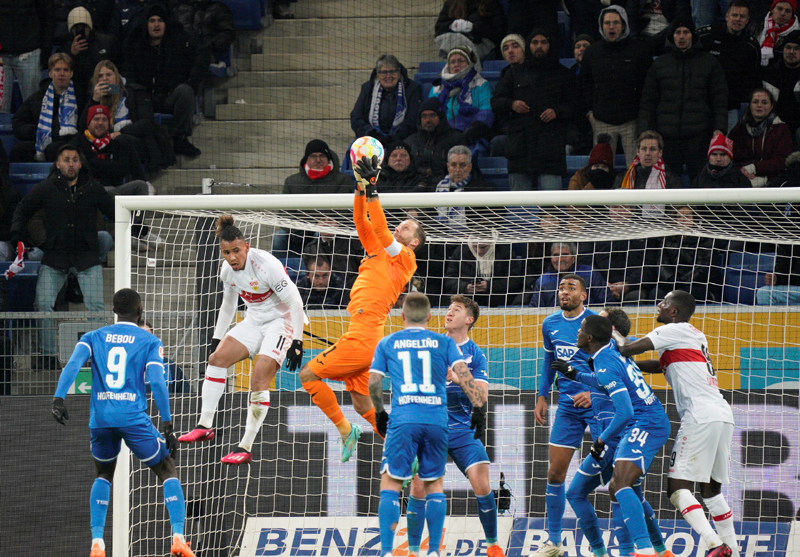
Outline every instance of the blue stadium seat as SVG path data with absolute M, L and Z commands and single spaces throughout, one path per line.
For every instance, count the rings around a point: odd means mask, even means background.
M 575 58 L 560 58 L 559 61 L 562 65 L 569 69 L 570 68 L 575 65 L 576 62 Z
M 213 75 L 220 78 L 230 77 L 235 74 L 235 69 L 232 64 L 233 56 L 233 45 L 225 51 L 224 55 L 220 57 L 219 63 L 215 65 L 213 64 L 209 65 L 209 72 Z
M 506 157 L 481 157 L 477 159 L 476 163 L 484 177 L 489 183 L 493 184 L 498 191 L 505 191 L 509 190 L 507 162 Z
M 262 27 L 261 23 L 262 11 L 262 4 L 261 0 L 223 0 L 233 14 L 235 27 L 238 30 L 260 30 Z
M 723 270 L 724 277 L 723 282 L 723 302 L 735 304 L 755 305 L 755 289 L 765 285 L 764 274 L 773 272 L 775 259 L 775 254 L 765 253 L 734 252 L 728 254 L 727 264 Z
M 499 80 L 501 71 L 509 64 L 504 60 L 489 60 L 482 62 L 482 67 L 481 74 L 486 80 L 496 84 Z
M 9 307 L 9 311 L 14 312 L 30 312 L 34 311 L 34 306 L 36 287 L 40 262 L 26 262 L 25 267 L 22 272 L 8 280 Z M 0 274 L 4 273 L 10 266 L 12 262 L 0 262 Z
M 49 174 L 52 163 L 10 163 L 10 177 L 13 187 L 19 191 L 24 196 L 32 189 L 34 185 L 46 179 Z
M 155 113 L 154 118 L 157 124 L 166 124 L 172 121 L 174 118 L 172 114 L 164 113 Z

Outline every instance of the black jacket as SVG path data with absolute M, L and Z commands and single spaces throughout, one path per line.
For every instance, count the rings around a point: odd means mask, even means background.
M 128 181 L 135 180 L 146 180 L 139 158 L 132 143 L 123 136 L 119 136 L 115 139 L 111 140 L 106 147 L 98 151 L 93 151 L 92 144 L 85 134 L 81 132 L 70 142 L 76 146 L 87 161 L 88 166 L 93 178 L 105 187 L 117 187 Z
M 171 12 L 174 18 L 182 24 L 185 33 L 191 37 L 204 49 L 218 57 L 234 43 L 236 37 L 234 18 L 229 7 L 222 2 L 207 0 L 177 0 L 170 3 Z
M 156 105 L 162 104 L 168 95 L 180 84 L 187 83 L 196 91 L 207 73 L 210 57 L 207 51 L 199 47 L 175 22 L 167 22 L 164 36 L 159 46 L 149 45 L 146 20 L 153 14 L 164 10 L 159 5 L 152 5 L 146 14 L 145 21 L 139 28 L 133 31 L 124 49 L 124 60 L 121 71 L 128 79 L 145 87 Z
M 485 4 L 491 4 L 490 14 L 482 15 L 479 10 L 479 4 L 484 3 L 480 0 L 466 0 L 466 14 L 461 19 L 469 21 L 473 24 L 473 29 L 468 33 L 462 33 L 476 44 L 481 43 L 484 38 L 489 39 L 498 48 L 507 30 L 507 22 L 505 11 L 498 0 L 491 0 Z M 451 23 L 457 18 L 450 17 L 449 12 L 453 0 L 446 0 L 435 25 L 435 36 L 453 32 L 450 28 Z
M 53 0 L 0 0 L 0 44 L 2 44 L 2 54 L 19 55 L 41 48 L 40 63 L 44 68 L 52 49 L 54 32 Z
M 103 60 L 116 60 L 115 51 L 115 41 L 112 36 L 104 33 L 97 33 L 92 31 L 89 36 L 87 49 L 82 51 L 76 56 L 71 53 L 71 47 L 73 43 L 72 37 L 62 45 L 61 51 L 69 54 L 73 59 L 73 80 L 76 87 L 80 87 L 81 90 L 89 92 L 89 83 L 93 75 L 97 63 Z
M 720 63 L 726 78 L 729 91 L 728 109 L 738 109 L 741 103 L 749 102 L 750 94 L 755 87 L 760 86 L 761 62 L 760 45 L 745 29 L 740 35 L 735 35 L 728 32 L 726 21 L 717 24 L 701 27 L 697 31 L 697 38 L 703 50 L 715 56 Z
M 36 185 L 19 203 L 13 217 L 11 236 L 14 244 L 23 238 L 28 220 L 40 209 L 44 209 L 44 222 L 46 230 L 46 239 L 41 248 L 44 252 L 42 263 L 66 273 L 72 266 L 79 272 L 100 264 L 98 243 L 97 214 L 98 209 L 107 218 L 113 221 L 115 217 L 115 211 L 113 199 L 98 182 L 92 179 L 87 168 L 82 168 L 74 191 L 67 184 L 58 171 L 54 171 L 48 178 Z
M 350 288 L 357 278 L 361 261 L 365 255 L 363 247 L 358 239 L 345 236 L 336 236 L 332 237 L 316 237 L 307 242 L 302 249 L 302 255 L 309 260 L 313 260 L 318 256 L 324 256 L 330 261 L 332 271 L 344 277 L 346 286 Z
M 650 43 L 636 38 L 627 37 L 615 42 L 603 40 L 591 44 L 585 51 L 578 80 L 583 104 L 580 117 L 591 111 L 596 119 L 606 124 L 619 125 L 638 119 L 639 105 L 647 71 L 652 63 L 652 51 Z
M 635 176 L 635 180 L 633 189 L 645 189 L 648 178 L 653 169 L 644 169 L 641 165 L 637 165 Z M 683 187 L 680 176 L 677 175 L 668 170 L 666 172 L 666 189 L 679 189 Z M 612 189 L 617 189 L 621 187 L 626 173 L 625 171 L 618 173 Z
M 395 92 L 383 94 L 380 102 L 379 123 L 379 129 L 375 128 L 369 121 L 373 87 L 377 77 L 375 68 L 371 74 L 370 79 L 362 85 L 359 96 L 350 114 L 351 127 L 357 137 L 369 135 L 383 142 L 399 140 L 404 140 L 415 131 L 419 118 L 422 99 L 422 89 L 420 85 L 409 78 L 406 68 L 400 65 L 401 75 L 400 79 L 403 83 L 406 102 L 406 113 L 403 121 L 394 132 L 390 133 L 396 112 L 397 102 Z
M 715 56 L 694 45 L 684 52 L 674 47 L 672 51 L 657 58 L 647 73 L 640 106 L 637 130 L 637 134 L 653 129 L 661 134 L 665 140 L 679 140 L 711 135 L 714 130 L 727 130 L 728 88 L 722 68 Z
M 347 306 L 349 299 L 349 293 L 345 289 L 344 279 L 339 273 L 331 272 L 328 287 L 324 290 L 319 290 L 312 288 L 311 282 L 308 277 L 305 277 L 297 283 L 297 287 L 303 302 L 303 307 L 308 310 L 317 309 L 343 309 Z
M 705 285 L 709 283 L 713 242 L 711 238 L 691 236 L 674 235 L 663 238 L 653 238 L 648 241 L 648 252 L 646 256 L 648 269 L 657 279 L 659 287 L 668 291 L 679 289 L 689 291 L 693 285 Z
M 723 172 L 714 176 L 709 169 L 708 165 L 704 166 L 701 172 L 695 179 L 692 185 L 695 188 L 751 188 L 752 185 L 749 179 L 732 163 L 730 168 Z
M 770 89 L 776 99 L 774 111 L 788 125 L 793 133 L 800 127 L 800 103 L 794 91 L 795 86 L 800 80 L 800 67 L 794 68 L 788 68 L 782 59 L 772 61 L 764 70 L 763 81 L 766 88 Z
M 429 184 L 437 184 L 447 173 L 447 152 L 454 146 L 460 143 L 461 132 L 450 127 L 442 112 L 440 116 L 440 122 L 431 133 L 419 127 L 417 132 L 409 136 L 404 142 L 409 145 L 414 163 L 419 173 L 427 178 Z
M 565 149 L 570 120 L 574 117 L 573 98 L 575 88 L 575 76 L 552 55 L 539 62 L 528 59 L 522 64 L 512 67 L 499 82 L 491 101 L 492 109 L 498 117 L 510 114 L 505 155 L 508 160 L 508 173 L 528 173 L 564 175 L 566 171 L 566 156 Z M 512 103 L 517 100 L 523 100 L 531 109 L 527 114 L 519 114 L 512 111 Z M 545 124 L 539 116 L 547 109 L 553 109 L 556 115 L 555 119 Z
M 417 172 L 417 168 L 412 159 L 411 165 L 404 172 L 398 172 L 386 165 L 379 176 L 377 185 L 379 193 L 400 193 L 423 192 L 430 190 L 425 177 Z
M 447 261 L 443 289 L 443 294 L 467 294 L 467 286 L 486 279 L 488 284 L 488 291 L 484 293 L 468 294 L 481 306 L 496 307 L 506 305 L 522 291 L 523 276 L 519 260 L 512 259 L 511 244 L 497 244 L 492 274 L 491 278 L 485 279 L 478 275 L 478 262 L 466 243 L 454 248 Z
M 12 130 L 15 137 L 21 141 L 35 141 L 41 111 L 42 101 L 52 80 L 44 80 L 39 90 L 27 98 L 12 117 Z M 78 128 L 80 128 L 80 116 L 85 105 L 86 97 L 82 90 L 73 81 L 78 110 Z M 54 110 L 52 133 L 52 139 L 69 139 L 68 135 L 64 137 L 59 136 L 60 124 L 55 114 L 58 110 Z

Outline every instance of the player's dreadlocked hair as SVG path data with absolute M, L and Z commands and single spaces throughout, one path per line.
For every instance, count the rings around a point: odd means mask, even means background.
M 234 224 L 234 219 L 232 215 L 224 214 L 219 217 L 217 221 L 215 235 L 221 240 L 231 242 L 237 239 L 245 240 L 243 234 Z

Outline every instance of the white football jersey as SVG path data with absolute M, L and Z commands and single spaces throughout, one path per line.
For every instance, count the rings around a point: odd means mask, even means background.
M 719 422 L 734 423 L 733 416 L 730 406 L 720 393 L 716 375 L 708 354 L 708 343 L 704 334 L 689 323 L 684 322 L 667 324 L 656 329 L 647 335 L 659 355 L 659 360 L 668 382 L 673 389 L 677 410 L 682 419 L 687 412 L 698 423 Z
M 234 271 L 226 261 L 222 262 L 220 277 L 225 289 L 234 291 L 244 302 L 247 308 L 247 314 L 261 323 L 280 318 L 290 318 L 290 311 L 287 305 L 281 298 L 286 290 L 295 290 L 288 285 L 293 286 L 281 262 L 270 253 L 261 249 L 250 248 L 247 257 L 247 262 L 244 269 L 240 271 Z

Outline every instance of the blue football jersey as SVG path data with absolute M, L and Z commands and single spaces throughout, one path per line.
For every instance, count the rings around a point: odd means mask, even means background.
M 447 382 L 446 390 L 447 394 L 447 406 L 449 418 L 448 423 L 450 429 L 470 430 L 472 403 L 458 384 Z M 476 343 L 470 339 L 458 346 L 475 381 L 488 384 L 487 363 L 486 357 Z
M 616 349 L 616 344 L 609 343 L 594 354 L 591 358 L 591 366 L 598 382 L 611 398 L 619 412 L 620 401 L 626 405 L 625 398 L 629 399 L 632 410 L 632 420 L 639 421 L 658 421 L 665 413 L 663 406 L 644 379 L 640 370 L 633 360 L 623 357 Z M 608 427 L 614 429 L 624 428 L 628 424 L 613 424 Z M 617 398 L 623 391 L 627 392 L 627 397 Z
M 584 318 L 590 315 L 597 315 L 587 308 L 580 315 L 571 318 L 563 316 L 563 311 L 558 311 L 546 317 L 542 325 L 543 341 L 545 352 L 544 364 L 540 376 L 539 395 L 547 398 L 556 373 L 549 365 L 556 359 L 566 361 L 573 367 L 581 372 L 590 372 L 588 365 L 588 353 L 576 346 L 578 331 Z M 576 394 L 587 391 L 587 386 L 578 382 L 570 380 L 560 374 L 556 378 L 559 395 L 559 403 L 572 407 L 572 399 Z M 589 386 L 593 399 L 596 395 L 605 396 L 603 392 Z
M 151 421 L 146 409 L 145 369 L 150 368 L 151 377 L 157 377 L 163 383 L 163 345 L 157 337 L 132 323 L 122 322 L 84 334 L 78 345 L 89 348 L 92 373 L 92 396 L 89 428 L 123 427 Z M 165 412 L 160 406 L 162 421 L 170 420 L 168 404 Z
M 465 360 L 453 339 L 420 327 L 412 327 L 392 334 L 382 339 L 376 348 L 370 371 L 389 376 L 392 384 L 392 400 L 391 427 L 404 423 L 414 423 L 447 425 L 446 384 L 447 368 Z

